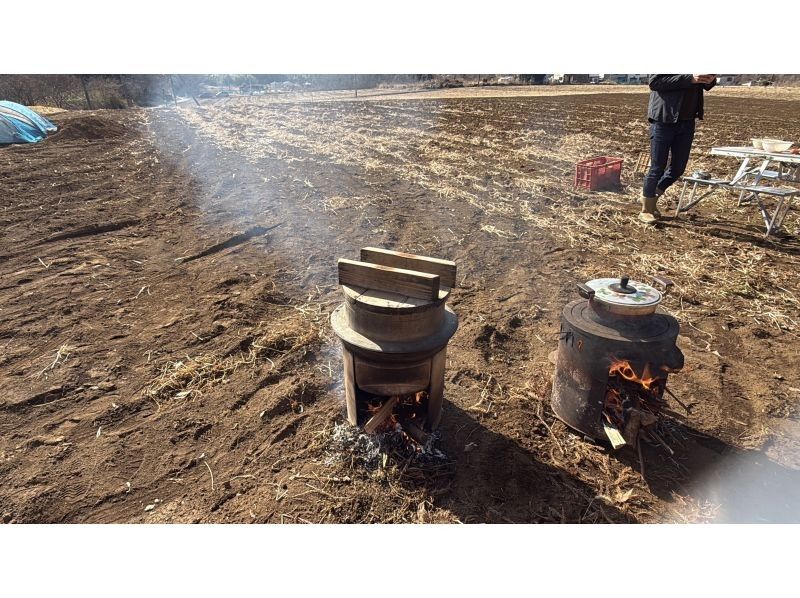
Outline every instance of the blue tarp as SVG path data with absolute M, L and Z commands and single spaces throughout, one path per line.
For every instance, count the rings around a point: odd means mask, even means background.
M 0 116 L 0 144 L 25 143 L 29 143 L 17 129 L 13 123 L 2 116 Z
M 54 132 L 57 128 L 53 123 L 26 107 L 12 102 L 0 101 L 0 144 L 23 143 L 35 143 L 45 138 L 49 132 Z
M 0 112 L 0 120 L 8 124 L 12 130 L 10 134 L 6 134 L 4 137 L 0 137 L 0 143 L 34 143 L 40 141 L 45 138 L 46 134 L 42 132 L 39 128 L 24 121 Z
M 57 126 L 46 118 L 40 115 L 26 106 L 10 101 L 0 101 L 0 106 L 13 110 L 27 117 L 32 121 L 45 133 L 51 133 L 57 131 Z

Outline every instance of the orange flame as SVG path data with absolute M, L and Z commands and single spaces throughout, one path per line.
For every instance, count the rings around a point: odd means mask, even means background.
M 609 376 L 618 375 L 628 381 L 638 383 L 647 390 L 651 390 L 654 384 L 658 382 L 660 378 L 655 377 L 650 374 L 649 364 L 646 364 L 642 373 L 641 377 L 637 375 L 634 369 L 628 361 L 620 360 L 615 360 L 612 364 L 609 370 Z
M 413 420 L 418 421 L 424 418 L 424 409 L 428 396 L 427 390 L 405 395 L 398 395 L 386 398 L 388 400 L 397 399 L 393 412 L 378 426 L 376 432 L 386 432 L 402 426 L 400 423 L 400 416 Z M 386 401 L 380 401 L 375 397 L 364 404 L 367 418 L 371 417 L 380 410 Z

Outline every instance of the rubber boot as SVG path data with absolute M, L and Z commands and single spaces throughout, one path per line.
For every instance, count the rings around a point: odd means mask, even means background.
M 642 210 L 638 217 L 640 221 L 646 224 L 654 224 L 658 219 L 656 215 L 655 216 L 657 198 L 655 197 L 650 198 L 643 196 L 641 197 L 642 203 Z
M 655 195 L 656 199 L 660 198 L 665 192 L 666 191 L 662 189 L 658 187 L 657 186 L 655 193 Z M 658 219 L 662 218 L 661 217 L 661 214 L 657 206 L 656 207 L 653 212 L 654 216 Z

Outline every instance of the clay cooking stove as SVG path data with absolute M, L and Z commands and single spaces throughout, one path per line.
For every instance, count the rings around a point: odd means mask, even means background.
M 361 250 L 361 261 L 340 259 L 338 263 L 339 281 L 346 300 L 331 315 L 331 324 L 343 347 L 344 381 L 348 421 L 355 426 L 363 426 L 366 432 L 373 433 L 390 424 L 399 423 L 408 435 L 423 444 L 429 433 L 437 428 L 441 418 L 444 395 L 444 375 L 447 343 L 458 327 L 457 315 L 445 304 L 455 283 L 456 269 L 455 262 L 376 248 L 368 247 Z

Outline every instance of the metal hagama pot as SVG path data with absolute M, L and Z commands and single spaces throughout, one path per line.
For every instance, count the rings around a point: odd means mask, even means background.
M 659 306 L 663 294 L 652 286 L 623 277 L 595 279 L 576 285 L 581 298 L 568 303 L 563 309 L 551 403 L 555 414 L 569 426 L 593 438 L 604 438 L 603 421 L 604 400 L 609 380 L 609 369 L 616 361 L 627 361 L 638 376 L 666 379 L 668 373 L 681 370 L 685 358 L 675 343 L 680 329 L 678 321 Z M 669 280 L 657 277 L 653 279 L 667 290 L 672 284 Z

